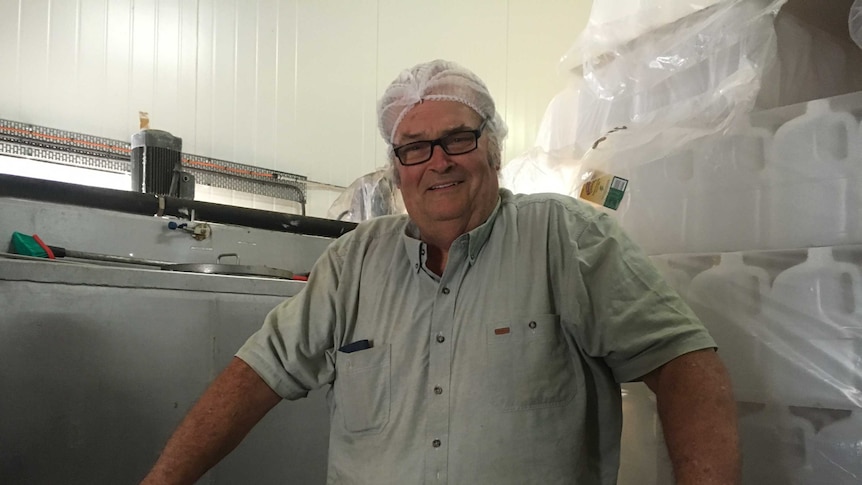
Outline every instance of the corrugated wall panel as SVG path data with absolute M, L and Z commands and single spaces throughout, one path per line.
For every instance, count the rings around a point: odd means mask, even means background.
M 179 50 L 180 42 L 180 10 L 181 2 L 157 0 L 155 4 L 153 29 L 154 33 L 153 68 L 153 97 L 150 104 L 152 113 L 151 123 L 153 127 L 163 129 L 172 133 L 182 133 L 186 130 L 179 118 L 179 88 L 180 54 Z
M 274 168 L 285 171 L 305 175 L 295 163 L 296 155 L 296 147 L 299 142 L 296 127 L 298 123 L 296 108 L 297 88 L 297 75 L 296 68 L 298 47 L 297 42 L 297 0 L 279 0 L 276 15 L 277 19 L 275 72 L 276 78 L 276 96 L 273 102 L 276 108 L 275 119 L 275 130 L 277 135 L 274 141 L 276 155 Z
M 213 81 L 213 89 L 210 101 L 212 108 L 212 116 L 210 122 L 211 139 L 210 154 L 217 158 L 234 160 L 234 138 L 236 131 L 236 106 L 235 102 L 236 88 L 236 61 L 237 35 L 236 14 L 237 0 L 215 0 L 213 15 L 213 57 L 212 70 L 209 74 Z
M 231 100 L 224 101 L 234 103 L 234 130 L 232 134 L 231 159 L 244 163 L 258 165 L 254 159 L 255 145 L 255 121 L 257 117 L 257 108 L 256 89 L 258 80 L 256 60 L 257 48 L 257 1 L 236 0 L 235 17 L 236 24 L 235 43 L 235 53 L 233 73 L 235 79 L 234 88 L 234 93 Z
M 178 67 L 176 83 L 177 94 L 175 124 L 182 129 L 182 134 L 185 152 L 198 153 L 196 137 L 197 133 L 196 124 L 197 117 L 198 75 L 197 69 L 199 44 L 204 43 L 203 39 L 199 40 L 198 29 L 198 15 L 199 3 L 210 3 L 196 0 L 181 0 L 179 4 L 178 21 L 178 56 Z
M 0 60 L 6 69 L 0 77 L 0 116 L 17 120 L 126 140 L 138 129 L 138 111 L 149 111 L 152 128 L 165 129 L 183 138 L 186 151 L 305 175 L 312 179 L 342 186 L 386 163 L 385 146 L 377 133 L 375 104 L 382 90 L 404 67 L 440 56 L 464 63 L 486 80 L 511 128 L 506 157 L 516 156 L 532 145 L 544 107 L 564 83 L 556 72 L 556 61 L 574 39 L 587 14 L 590 1 L 479 0 L 474 2 L 402 0 L 207 0 L 0 0 Z
M 255 11 L 256 28 L 254 33 L 255 51 L 255 74 L 254 99 L 255 111 L 253 115 L 253 149 L 251 163 L 265 168 L 276 169 L 278 139 L 279 134 L 277 128 L 277 110 L 278 52 L 278 18 L 279 4 L 278 0 L 258 0 Z
M 50 20 L 50 0 L 29 0 L 20 2 L 20 21 L 18 34 L 19 82 L 18 86 L 19 94 L 21 119 L 16 121 L 35 122 L 45 119 L 52 123 L 56 123 L 57 116 L 46 95 L 56 83 L 49 82 L 48 69 L 48 47 Z
M 370 140 L 363 135 L 363 123 L 368 121 L 365 114 L 370 107 L 368 98 L 374 99 L 377 33 L 375 0 L 358 0 L 347 2 L 332 0 L 298 2 L 298 16 L 296 74 L 297 81 L 296 116 L 300 122 L 295 126 L 297 143 L 288 153 L 292 160 L 280 161 L 279 170 L 306 174 L 310 178 L 345 185 L 374 166 L 369 149 Z
M 14 119 L 21 118 L 19 93 L 20 83 L 19 44 L 18 40 L 19 32 L 19 7 L 22 0 L 0 0 L 0 65 L 4 71 L 0 76 L 0 115 Z
M 156 48 L 157 34 L 157 2 L 153 0 L 134 0 L 132 4 L 130 37 L 131 41 L 130 51 L 131 55 L 129 67 L 129 104 L 128 108 L 134 112 L 141 111 L 149 113 L 154 128 L 165 127 L 160 118 L 167 118 L 168 112 L 164 116 L 155 110 L 155 94 L 157 90 L 157 53 Z
M 506 97 L 507 48 L 506 44 L 507 20 L 506 2 L 487 0 L 468 2 L 449 0 L 438 2 L 428 2 L 420 0 L 380 0 L 379 30 L 380 36 L 377 48 L 379 61 L 377 97 L 401 70 L 418 63 L 438 58 L 448 59 L 462 64 L 472 70 L 484 80 L 495 99 L 499 112 L 505 113 Z M 385 145 L 379 140 L 377 157 L 385 162 Z
M 73 0 L 52 0 L 49 7 L 50 15 L 49 19 L 47 64 L 48 88 L 43 90 L 41 95 L 49 106 L 66 105 L 67 109 L 57 113 L 56 124 L 61 127 L 68 128 L 75 125 L 76 114 L 79 110 L 78 88 L 77 75 L 79 67 L 78 63 L 79 41 L 78 33 L 79 29 L 78 2 Z
M 509 21 L 507 37 L 506 107 L 505 116 L 510 128 L 504 159 L 512 160 L 534 146 L 537 132 L 544 112 L 552 98 L 563 89 L 567 80 L 566 76 L 558 72 L 559 59 L 570 48 L 578 34 L 584 28 L 590 9 L 590 2 L 574 2 L 570 0 L 546 0 L 538 3 L 533 0 L 509 0 Z
M 137 111 L 145 107 L 133 105 L 131 93 L 132 85 L 132 0 L 107 0 L 106 5 L 107 10 L 105 78 L 105 88 L 99 103 L 89 108 L 101 114 L 103 123 L 101 132 L 92 134 L 120 139 L 127 139 L 138 129 Z M 61 105 L 58 109 L 64 109 Z
M 80 0 L 79 5 L 79 21 L 76 77 L 73 81 L 77 87 L 77 95 L 74 110 L 75 130 L 85 133 L 101 133 L 106 122 L 105 113 L 100 110 L 94 110 L 93 106 L 102 106 L 106 90 L 109 88 L 106 74 L 107 64 L 108 0 Z
M 213 149 L 213 131 L 214 111 L 213 94 L 216 80 L 214 76 L 215 26 L 214 16 L 216 8 L 213 1 L 198 2 L 196 59 L 195 72 L 196 72 L 195 97 L 194 140 L 183 148 L 189 152 L 209 156 L 215 156 Z

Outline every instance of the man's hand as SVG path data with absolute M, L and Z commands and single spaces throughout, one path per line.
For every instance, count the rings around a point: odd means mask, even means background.
M 659 415 L 662 423 L 665 439 L 678 485 L 738 485 L 741 481 L 741 471 L 737 427 L 736 408 L 727 371 L 713 349 L 706 349 L 682 355 L 644 376 L 643 380 L 656 395 Z
M 192 484 L 238 445 L 247 434 L 281 399 L 245 362 L 234 357 L 229 365 L 214 381 L 190 411 L 168 442 L 165 448 L 152 470 L 143 481 L 142 485 Z

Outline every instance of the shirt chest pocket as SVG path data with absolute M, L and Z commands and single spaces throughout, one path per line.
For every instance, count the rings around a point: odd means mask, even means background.
M 558 315 L 533 315 L 502 322 L 489 323 L 486 327 L 487 339 L 487 366 L 489 390 L 493 403 L 502 410 L 512 411 L 564 405 L 575 397 L 577 380 L 566 343 L 562 337 Z
M 371 434 L 380 432 L 389 420 L 390 408 L 390 346 L 389 344 L 349 353 L 338 352 L 336 363 L 336 383 L 334 391 L 337 406 L 343 418 L 345 430 L 352 432 L 361 432 Z

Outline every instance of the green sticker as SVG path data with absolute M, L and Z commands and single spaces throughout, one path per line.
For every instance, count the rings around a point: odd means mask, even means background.
M 614 176 L 611 182 L 609 190 L 604 202 L 603 205 L 615 211 L 619 207 L 628 184 L 628 180 L 623 178 Z
M 608 208 L 615 210 L 618 208 L 623 198 L 624 192 L 620 190 L 611 188 L 608 193 L 603 205 Z

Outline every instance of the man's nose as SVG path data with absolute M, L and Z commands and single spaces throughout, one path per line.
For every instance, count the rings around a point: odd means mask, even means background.
M 453 164 L 451 158 L 440 145 L 433 145 L 432 150 L 431 157 L 428 162 L 430 169 L 438 171 L 447 171 Z

